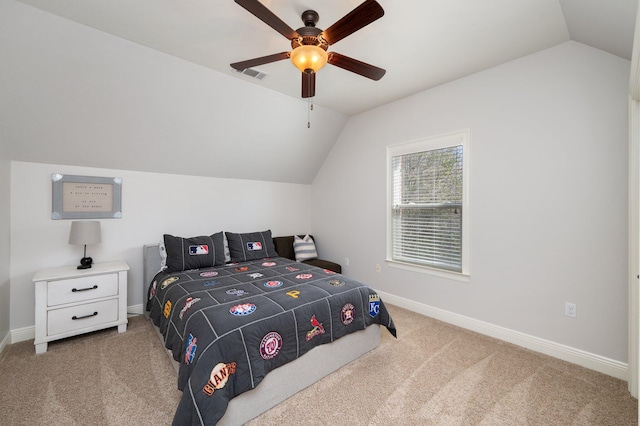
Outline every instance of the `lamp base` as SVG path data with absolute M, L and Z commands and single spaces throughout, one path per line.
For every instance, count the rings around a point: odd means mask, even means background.
M 77 265 L 77 269 L 88 269 L 92 267 L 93 259 L 90 257 L 83 257 L 80 262 L 81 263 L 78 267 Z

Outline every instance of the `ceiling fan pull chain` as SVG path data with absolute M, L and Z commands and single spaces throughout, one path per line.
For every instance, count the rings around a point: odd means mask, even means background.
M 313 109 L 313 103 L 311 102 L 311 98 L 307 98 L 309 107 L 308 110 L 308 120 L 307 127 L 310 128 L 310 113 Z

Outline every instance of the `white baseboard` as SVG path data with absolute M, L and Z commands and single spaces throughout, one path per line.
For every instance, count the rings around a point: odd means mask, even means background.
M 25 327 L 17 329 L 10 330 L 10 343 L 16 343 L 28 340 L 33 340 L 35 337 L 35 326 L 28 326 L 30 327 Z
M 10 343 L 11 334 L 10 330 L 9 332 L 7 332 L 0 342 L 0 354 L 4 348 Z
M 33 340 L 35 337 L 35 326 L 31 326 L 22 328 L 11 330 L 3 340 L 0 344 L 0 353 L 5 345 L 11 343 L 17 343 L 22 341 Z M 127 306 L 127 315 L 130 316 L 142 315 L 144 312 L 144 307 L 143 303 L 138 305 Z
M 628 364 L 554 342 L 499 326 L 454 313 L 427 305 L 385 292 L 377 291 L 383 301 L 441 321 L 492 337 L 584 367 L 625 381 L 629 379 Z

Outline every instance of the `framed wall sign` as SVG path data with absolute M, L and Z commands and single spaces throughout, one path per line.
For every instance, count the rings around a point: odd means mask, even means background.
M 121 203 L 122 199 L 121 195 L 122 179 L 111 177 L 96 177 L 52 174 L 52 219 L 87 219 L 122 218 Z

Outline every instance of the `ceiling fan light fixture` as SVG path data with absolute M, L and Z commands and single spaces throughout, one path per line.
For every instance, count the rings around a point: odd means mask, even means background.
M 305 70 L 310 69 L 316 72 L 327 64 L 328 58 L 327 52 L 323 49 L 314 45 L 302 45 L 295 48 L 291 53 L 290 58 L 292 62 L 300 71 L 305 72 Z

